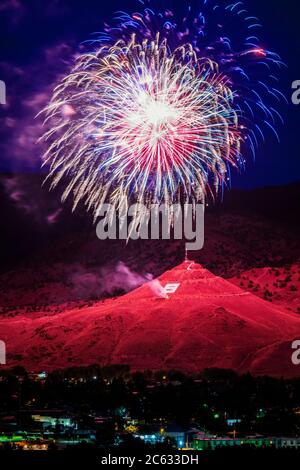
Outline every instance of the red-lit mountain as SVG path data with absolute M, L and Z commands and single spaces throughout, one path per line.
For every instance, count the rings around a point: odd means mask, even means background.
M 124 296 L 95 303 L 92 307 L 68 310 L 47 316 L 36 314 L 20 314 L 13 318 L 4 317 L 0 321 L 0 338 L 7 342 L 7 365 L 22 365 L 31 370 L 46 370 L 74 365 L 105 364 L 128 364 L 133 369 L 179 369 L 185 371 L 200 371 L 209 367 L 230 368 L 240 372 L 250 371 L 255 374 L 293 376 L 300 375 L 299 368 L 291 363 L 291 342 L 300 336 L 300 319 L 298 315 L 288 312 L 213 274 L 194 262 L 186 261 L 161 275 L 157 280 L 147 283 Z

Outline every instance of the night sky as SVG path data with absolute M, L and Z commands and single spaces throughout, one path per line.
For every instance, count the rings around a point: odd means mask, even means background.
M 68 71 L 73 62 L 74 54 L 80 51 L 80 43 L 91 37 L 91 33 L 103 30 L 103 21 L 110 21 L 116 10 L 139 11 L 142 7 L 137 0 L 111 0 L 107 2 L 100 0 L 0 0 L 0 34 L 1 38 L 0 71 L 0 79 L 6 81 L 7 91 L 7 105 L 0 105 L 0 172 L 17 173 L 40 172 L 41 156 L 41 147 L 35 142 L 42 132 L 41 119 L 33 118 L 46 104 L 53 88 L 62 74 Z M 288 105 L 282 102 L 279 109 L 285 121 L 284 126 L 279 126 L 280 145 L 270 133 L 257 152 L 256 162 L 248 161 L 246 171 L 239 174 L 232 172 L 232 187 L 253 188 L 274 185 L 282 185 L 300 180 L 299 138 L 300 134 L 300 106 L 293 105 L 291 101 L 291 83 L 295 80 L 300 80 L 300 37 L 299 28 L 300 4 L 295 0 L 280 2 L 268 0 L 252 0 L 245 3 L 251 15 L 258 16 L 264 27 L 260 34 L 264 41 L 263 46 L 280 54 L 288 69 L 280 71 L 280 88 L 288 99 Z M 183 2 L 179 1 L 158 2 L 174 8 Z M 196 6 L 199 2 L 191 0 Z

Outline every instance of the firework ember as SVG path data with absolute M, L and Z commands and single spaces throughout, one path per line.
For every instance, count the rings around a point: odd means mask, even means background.
M 242 150 L 244 145 L 254 153 L 259 136 L 263 136 L 262 124 L 274 131 L 275 119 L 279 116 L 276 110 L 264 102 L 264 95 L 280 100 L 280 92 L 263 80 L 265 75 L 269 78 L 272 67 L 281 65 L 278 56 L 259 47 L 257 36 L 245 38 L 244 48 L 233 49 L 228 37 L 218 34 L 224 27 L 216 24 L 214 40 L 209 40 L 204 16 L 185 17 L 181 25 L 176 24 L 170 11 L 157 15 L 148 8 L 142 14 L 127 15 L 121 12 L 118 18 L 119 28 L 111 28 L 97 40 L 95 49 L 79 56 L 71 73 L 58 85 L 46 110 L 46 124 L 49 128 L 43 136 L 49 147 L 44 157 L 45 164 L 49 166 L 49 177 L 53 188 L 62 180 L 66 183 L 62 199 L 72 196 L 75 208 L 81 199 L 95 213 L 104 201 L 117 202 L 124 197 L 148 205 L 155 203 L 171 204 L 183 199 L 203 202 L 209 190 L 213 195 L 229 178 L 229 168 L 243 166 Z M 238 3 L 223 7 L 227 16 L 242 19 L 248 27 L 256 25 Z M 214 7 L 209 14 L 218 21 L 218 7 Z

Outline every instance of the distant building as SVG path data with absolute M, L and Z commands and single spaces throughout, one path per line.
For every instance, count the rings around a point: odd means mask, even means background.
M 44 441 L 32 442 L 25 441 L 21 442 L 19 442 L 15 445 L 20 448 L 21 448 L 26 451 L 26 450 L 31 451 L 47 451 L 49 448 L 49 442 L 42 440 Z
M 253 437 L 237 438 L 235 439 L 227 437 L 195 437 L 193 441 L 192 446 L 195 450 L 214 450 L 221 447 L 233 447 L 246 445 L 256 447 L 265 447 L 276 446 L 275 439 L 271 438 L 258 437 L 258 438 Z
M 30 372 L 28 375 L 28 376 L 30 379 L 39 382 L 37 381 L 42 381 L 46 380 L 48 373 L 44 371 L 42 371 L 38 373 Z
M 139 438 L 145 442 L 151 444 L 155 444 L 163 442 L 168 439 L 172 439 L 177 447 L 177 448 L 181 448 L 185 447 L 186 440 L 186 436 L 185 432 L 181 427 L 174 425 L 169 424 L 160 426 L 158 425 L 145 425 L 140 427 L 138 431 L 134 435 L 134 437 Z
M 162 431 L 163 431 L 161 427 L 157 425 L 141 425 L 143 426 L 139 426 L 139 428 L 137 432 L 133 434 L 135 438 L 138 438 L 142 440 L 146 443 L 153 444 L 162 443 L 165 439 L 165 438 Z
M 281 438 L 276 438 L 275 443 L 276 447 L 285 448 L 300 448 L 300 438 L 290 437 L 279 437 Z
M 167 425 L 164 431 L 164 436 L 174 440 L 175 443 L 178 448 L 182 448 L 185 447 L 186 441 L 186 435 L 184 431 L 181 427 L 173 425 Z
M 226 421 L 228 426 L 235 426 L 237 424 L 241 423 L 241 419 L 239 418 L 232 418 L 234 419 L 228 418 Z
M 71 417 L 65 417 L 59 416 L 61 417 L 43 415 L 37 414 L 35 414 L 31 416 L 33 420 L 34 421 L 42 424 L 43 428 L 46 428 L 60 426 L 66 428 L 76 428 L 76 426 Z

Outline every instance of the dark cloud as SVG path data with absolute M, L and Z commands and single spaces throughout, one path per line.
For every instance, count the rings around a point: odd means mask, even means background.
M 41 181 L 30 178 L 26 175 L 9 175 L 1 177 L 1 182 L 4 192 L 7 197 L 16 207 L 19 210 L 29 217 L 32 222 L 41 226 L 53 225 L 57 222 L 62 211 L 60 200 L 56 197 L 51 197 L 48 192 L 47 189 L 41 186 Z
M 10 22 L 12 26 L 16 26 L 23 17 L 26 11 L 26 9 L 23 2 L 19 0 L 2 0 L 0 4 L 0 13 L 1 15 L 5 15 L 6 21 Z
M 38 142 L 43 132 L 42 117 L 35 117 L 46 105 L 56 84 L 68 67 L 73 56 L 71 47 L 65 43 L 57 43 L 50 47 L 46 48 L 39 59 L 34 63 L 23 66 L 12 66 L 6 62 L 0 63 L 0 74 L 5 77 L 7 92 L 7 103 L 3 107 L 4 112 L 0 115 L 0 124 L 2 136 L 0 143 L 0 151 L 4 157 L 2 161 L 2 172 L 9 166 L 12 171 L 39 171 L 43 149 L 42 144 Z M 41 62 L 44 67 L 41 69 Z

